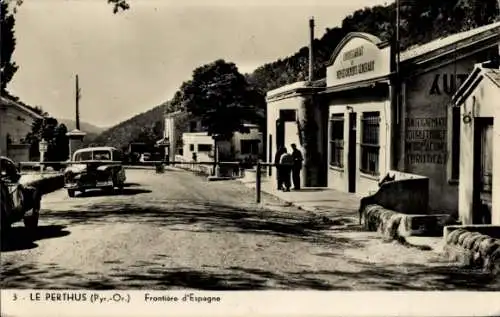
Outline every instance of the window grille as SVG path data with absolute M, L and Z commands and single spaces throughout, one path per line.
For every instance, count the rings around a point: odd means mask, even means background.
M 360 170 L 364 173 L 371 175 L 379 175 L 379 154 L 380 142 L 379 138 L 380 132 L 380 116 L 379 112 L 365 112 L 361 119 L 362 132 L 361 139 L 361 159 Z
M 344 165 L 344 114 L 336 114 L 331 116 L 330 121 L 330 165 L 336 167 L 342 168 Z

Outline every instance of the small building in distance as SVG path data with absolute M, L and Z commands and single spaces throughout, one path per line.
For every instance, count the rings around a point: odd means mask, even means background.
M 191 161 L 195 156 L 198 161 L 213 161 L 215 154 L 215 143 L 212 137 L 208 135 L 200 120 L 191 116 L 186 111 L 177 111 L 164 114 L 164 136 L 162 142 L 168 143 L 166 153 L 171 162 L 178 156 L 185 160 Z M 263 152 L 262 134 L 258 126 L 247 122 L 244 126 L 248 129 L 248 133 L 235 132 L 231 141 L 218 141 L 219 158 L 232 161 L 255 160 L 259 158 Z
M 219 160 L 242 161 L 255 161 L 260 158 L 263 152 L 262 137 L 262 133 L 257 125 L 253 124 L 245 124 L 244 126 L 248 129 L 248 133 L 239 132 L 235 132 L 230 141 L 218 141 Z M 182 134 L 183 152 L 183 159 L 192 160 L 194 152 L 198 161 L 213 161 L 215 156 L 215 143 L 213 138 L 207 132 L 202 131 L 198 132 L 186 132 Z
M 2 96 L 0 98 L 0 155 L 9 157 L 10 158 L 17 162 L 26 161 L 30 161 L 29 152 L 30 145 L 24 143 L 24 139 L 29 132 L 31 132 L 32 126 L 35 121 L 44 117 L 18 102 L 6 97 Z

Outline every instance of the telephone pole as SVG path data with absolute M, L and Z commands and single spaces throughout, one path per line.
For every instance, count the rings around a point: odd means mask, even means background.
M 77 73 L 75 80 L 75 93 L 76 111 L 76 129 L 80 130 L 80 127 L 79 103 L 81 96 L 81 91 L 79 87 L 79 80 L 78 75 Z

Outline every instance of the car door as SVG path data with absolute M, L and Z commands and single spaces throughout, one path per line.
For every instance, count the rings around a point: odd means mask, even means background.
M 2 158 L 0 164 L 1 171 L 0 172 L 0 176 L 8 191 L 12 206 L 11 206 L 15 212 L 22 209 L 24 199 L 22 191 L 19 184 L 20 175 L 18 170 L 14 163 L 8 159 Z

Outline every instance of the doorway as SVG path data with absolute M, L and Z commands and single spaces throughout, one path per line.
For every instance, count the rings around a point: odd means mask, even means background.
M 348 169 L 348 190 L 351 194 L 356 192 L 356 170 L 357 166 L 356 153 L 356 113 L 349 113 L 349 117 L 348 148 L 348 163 L 347 161 Z
M 493 145 L 493 118 L 474 118 L 474 136 L 473 177 L 474 184 L 473 191 L 473 224 L 491 224 L 491 210 L 492 180 Z
M 280 118 L 276 120 L 276 150 L 280 149 L 281 148 L 285 145 L 285 126 L 283 120 L 281 120 Z

